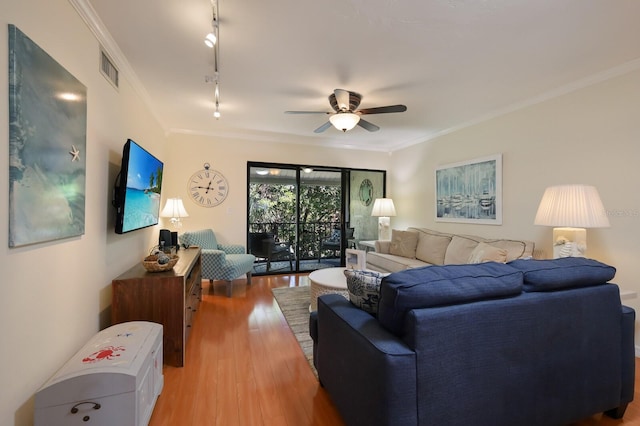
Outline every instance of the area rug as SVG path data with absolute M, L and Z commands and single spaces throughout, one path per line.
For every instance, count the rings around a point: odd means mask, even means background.
M 310 291 L 308 286 L 302 286 L 298 287 L 282 287 L 272 289 L 272 292 L 289 326 L 293 332 L 306 358 L 314 373 L 317 377 L 317 373 L 313 365 L 313 342 L 309 333 L 309 315 Z

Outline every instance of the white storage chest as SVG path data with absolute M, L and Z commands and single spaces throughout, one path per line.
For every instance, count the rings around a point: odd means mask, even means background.
M 115 325 L 99 332 L 62 367 L 35 395 L 35 426 L 109 425 L 148 425 L 157 398 L 163 387 L 162 360 L 163 325 L 150 322 L 135 321 Z

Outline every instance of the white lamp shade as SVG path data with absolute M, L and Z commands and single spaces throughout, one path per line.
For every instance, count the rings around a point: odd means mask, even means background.
M 348 112 L 339 112 L 330 116 L 329 120 L 333 126 L 342 131 L 345 132 L 354 128 L 360 120 L 360 116 L 356 114 Z
M 546 226 L 559 227 L 590 228 L 609 227 L 610 224 L 603 205 L 596 188 L 588 185 L 560 185 L 546 188 L 541 201 L 533 224 Z
M 166 203 L 160 215 L 161 217 L 176 218 L 188 217 L 189 216 L 184 207 L 182 200 L 179 198 L 169 198 Z
M 384 217 L 389 217 L 396 216 L 396 211 L 394 205 L 393 200 L 389 198 L 377 198 L 374 203 L 372 210 L 371 216 Z

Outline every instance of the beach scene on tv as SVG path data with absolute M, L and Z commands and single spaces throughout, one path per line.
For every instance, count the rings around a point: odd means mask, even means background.
M 151 155 L 135 143 L 131 143 L 130 148 L 124 208 L 123 232 L 145 227 L 158 223 L 162 177 L 163 163 Z

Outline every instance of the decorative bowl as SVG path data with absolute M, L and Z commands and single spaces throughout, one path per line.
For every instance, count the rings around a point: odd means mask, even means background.
M 150 255 L 145 257 L 142 263 L 145 269 L 150 272 L 162 272 L 170 270 L 173 268 L 179 259 L 179 256 L 175 255 L 170 256 L 169 262 L 165 264 L 158 263 L 158 255 Z

